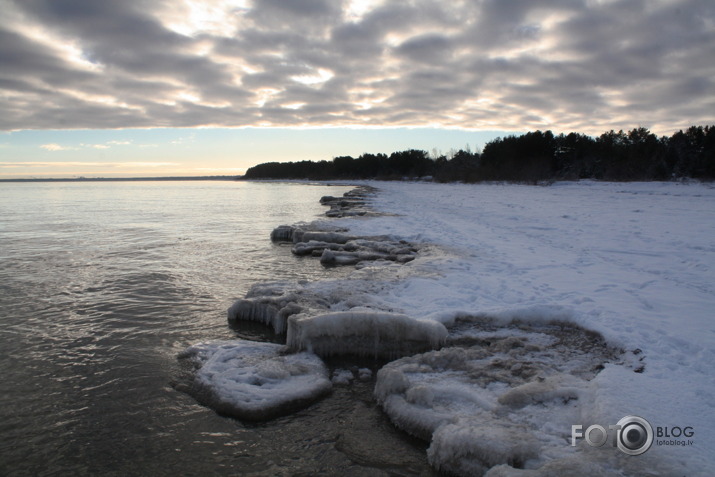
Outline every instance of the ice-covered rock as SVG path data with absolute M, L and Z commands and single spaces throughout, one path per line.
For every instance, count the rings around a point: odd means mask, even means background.
M 320 257 L 321 264 L 326 265 L 354 265 L 363 261 L 371 261 L 383 259 L 384 260 L 389 258 L 389 256 L 383 253 L 367 251 L 336 251 L 328 249 L 324 249 Z
M 339 217 L 362 216 L 370 213 L 368 201 L 370 196 L 374 195 L 376 189 L 370 186 L 363 185 L 355 188 L 347 192 L 341 197 L 325 196 L 320 199 L 321 204 L 329 206 L 330 210 L 326 212 L 326 216 L 335 218 Z
M 404 242 L 394 242 L 387 240 L 382 241 L 376 240 L 358 239 L 347 242 L 344 247 L 324 247 L 320 259 L 322 264 L 327 265 L 353 265 L 367 261 L 385 260 L 394 261 L 400 263 L 405 263 L 412 260 L 416 257 L 416 250 L 411 246 Z
M 335 384 L 346 385 L 351 383 L 355 379 L 354 375 L 352 371 L 347 369 L 337 369 L 333 371 L 331 378 L 332 383 Z
M 560 400 L 566 402 L 579 398 L 579 388 L 582 384 L 582 381 L 568 374 L 559 374 L 544 379 L 530 382 L 517 386 L 499 396 L 498 400 L 499 404 L 515 409 L 520 409 L 528 405 L 539 404 Z
M 433 433 L 442 425 L 449 423 L 459 415 L 478 414 L 485 410 L 491 411 L 497 407 L 496 396 L 477 385 L 470 378 L 478 364 L 471 365 L 487 357 L 487 352 L 480 350 L 466 350 L 459 348 L 447 348 L 405 358 L 386 364 L 378 373 L 374 396 L 396 426 L 417 437 L 429 441 Z M 482 378 L 489 382 L 495 377 L 493 373 Z
M 292 251 L 295 255 L 320 257 L 321 263 L 327 266 L 344 265 L 356 265 L 368 261 L 387 260 L 399 263 L 407 263 L 416 257 L 417 251 L 415 247 L 404 241 L 395 241 L 386 236 L 378 236 L 360 237 L 350 234 L 345 230 L 317 222 L 312 224 L 301 224 L 292 226 L 282 225 L 272 231 L 271 236 L 272 241 L 290 242 L 294 244 Z M 337 216 L 343 217 L 351 214 L 349 209 L 364 206 L 363 196 L 372 192 L 373 189 L 366 186 L 357 188 L 346 195 L 347 198 L 322 197 L 321 203 L 328 204 L 339 209 Z
M 283 307 L 279 301 L 272 299 L 263 298 L 261 299 L 238 299 L 228 310 L 228 320 L 231 324 L 241 320 L 250 321 L 254 321 L 262 323 L 273 328 L 276 333 L 283 333 L 285 330 L 286 319 L 289 311 L 294 309 L 287 304 Z
M 288 225 L 282 225 L 275 228 L 271 233 L 270 237 L 272 241 L 280 241 L 293 242 L 293 234 L 296 229 L 296 227 Z
M 294 411 L 310 404 L 331 390 L 331 382 L 328 378 L 328 371 L 321 359 L 312 353 L 304 352 L 286 355 L 284 346 L 270 343 L 261 343 L 238 340 L 198 344 L 190 347 L 181 354 L 180 358 L 191 360 L 196 365 L 195 381 L 189 390 L 199 401 L 220 413 L 247 420 L 264 420 Z
M 378 402 L 396 426 L 415 436 L 431 442 L 428 454 L 429 461 L 436 469 L 457 475 L 483 475 L 493 467 L 504 465 L 514 468 L 523 467 L 527 461 L 531 469 L 545 465 L 550 459 L 543 457 L 558 455 L 565 458 L 573 449 L 564 444 L 572 423 L 582 422 L 582 402 L 589 402 L 591 390 L 589 380 L 593 378 L 608 360 L 616 358 L 614 351 L 608 348 L 600 337 L 575 326 L 557 325 L 525 325 L 470 331 L 464 327 L 474 327 L 474 322 L 453 325 L 448 343 L 453 346 L 404 358 L 388 363 L 378 372 L 374 394 Z
M 357 237 L 346 234 L 346 230 L 342 228 L 332 227 L 328 224 L 319 222 L 307 223 L 302 222 L 294 225 L 281 225 L 277 227 L 271 232 L 270 237 L 272 241 L 281 242 L 290 242 L 295 243 L 306 242 L 311 240 L 328 242 L 333 243 L 344 243 Z
M 288 321 L 287 344 L 293 351 L 309 350 L 323 356 L 349 354 L 361 356 L 392 358 L 408 355 L 431 349 L 439 348 L 444 342 L 447 336 L 447 330 L 442 324 L 432 321 L 415 320 L 405 315 L 371 310 L 350 310 L 352 311 L 335 312 L 309 316 L 303 314 L 291 316 Z
M 505 464 L 513 468 L 521 468 L 526 461 L 537 457 L 540 449 L 539 441 L 530 434 L 525 426 L 505 426 L 501 423 L 465 418 L 454 423 L 441 426 L 434 434 L 428 453 L 428 459 L 431 465 L 441 471 L 457 475 L 480 476 L 494 466 Z
M 328 310 L 331 303 L 331 298 L 325 289 L 314 291 L 297 283 L 289 282 L 270 282 L 253 285 L 244 298 L 237 300 L 228 310 L 228 323 L 236 324 L 242 321 L 255 321 L 272 327 L 275 333 L 280 334 L 285 333 L 288 318 L 298 313 L 314 313 Z
M 321 256 L 324 250 L 334 250 L 349 251 L 356 250 L 357 246 L 349 243 L 343 244 L 331 243 L 311 240 L 307 242 L 300 242 L 295 244 L 292 249 L 292 253 L 299 256 L 310 255 Z
M 342 207 L 331 207 L 331 210 L 325 213 L 327 217 L 335 218 L 357 216 L 363 216 L 367 214 L 367 210 L 354 210 L 346 209 Z
M 280 334 L 285 332 L 288 317 L 302 311 L 302 307 L 297 303 L 298 299 L 295 295 L 289 294 L 276 297 L 270 296 L 263 296 L 252 298 L 238 299 L 228 310 L 228 320 L 231 324 L 242 320 L 249 321 L 254 321 L 262 323 L 273 328 L 274 332 Z
M 339 232 L 323 231 L 304 231 L 302 234 L 294 236 L 294 242 L 322 242 L 338 244 L 344 244 L 357 238 L 351 235 Z
M 373 374 L 371 369 L 367 368 L 359 368 L 358 371 L 358 379 L 362 381 L 366 381 L 371 379 Z

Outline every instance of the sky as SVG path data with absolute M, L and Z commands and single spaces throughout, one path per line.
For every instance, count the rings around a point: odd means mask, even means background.
M 668 135 L 692 125 L 715 124 L 715 2 L 711 0 L 280 0 L 0 0 L 0 177 L 236 175 L 255 164 L 268 161 L 313 160 L 415 148 L 444 153 L 469 146 L 474 151 L 496 137 L 540 129 L 598 135 L 606 131 L 646 127 L 658 135 Z

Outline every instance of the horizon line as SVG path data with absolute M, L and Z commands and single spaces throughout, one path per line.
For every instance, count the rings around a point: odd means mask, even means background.
M 242 175 L 211 175 L 207 176 L 167 176 L 145 177 L 141 176 L 133 177 L 79 177 L 53 178 L 49 177 L 45 178 L 0 178 L 0 182 L 106 182 L 129 181 L 174 181 L 227 180 L 236 180 L 244 176 Z

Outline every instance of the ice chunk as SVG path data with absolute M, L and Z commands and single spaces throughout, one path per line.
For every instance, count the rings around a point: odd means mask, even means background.
M 352 240 L 355 240 L 356 237 L 344 233 L 325 231 L 305 231 L 299 238 L 299 242 L 308 242 L 312 241 L 319 242 L 323 242 L 339 244 L 344 244 Z
M 338 250 L 349 251 L 354 250 L 358 247 L 348 244 L 339 244 L 317 241 L 312 240 L 307 242 L 301 242 L 297 243 L 293 246 L 292 251 L 295 255 L 315 255 L 321 253 L 326 249 L 333 250 Z
M 285 332 L 287 318 L 292 315 L 301 311 L 301 307 L 288 299 L 281 297 L 277 299 L 273 297 L 262 297 L 260 298 L 250 298 L 237 300 L 228 310 L 228 321 L 233 323 L 241 320 L 256 321 L 267 325 L 273 327 L 274 331 L 279 334 Z
M 415 436 L 429 441 L 437 428 L 461 415 L 474 415 L 497 407 L 496 397 L 468 378 L 481 368 L 479 360 L 484 358 L 488 352 L 481 350 L 466 350 L 459 348 L 447 348 L 401 359 L 387 364 L 377 374 L 375 397 L 396 426 Z M 498 374 L 491 370 L 479 377 L 487 382 L 495 381 Z
M 293 235 L 296 228 L 293 226 L 285 225 L 281 225 L 276 228 L 272 231 L 270 236 L 272 241 L 282 241 L 293 242 Z
M 326 245 L 322 248 L 321 263 L 325 265 L 352 265 L 366 261 L 387 260 L 405 263 L 415 259 L 416 253 L 415 249 L 409 246 L 393 242 L 386 242 L 362 240 L 353 240 L 340 247 Z M 307 248 L 307 246 L 303 246 L 299 248 Z M 313 247 L 314 251 L 319 247 Z
M 437 322 L 416 320 L 402 314 L 364 310 L 358 310 L 320 314 L 315 316 L 295 315 L 288 320 L 287 344 L 292 351 L 309 350 L 323 356 L 328 355 L 349 354 L 363 356 L 394 358 L 440 347 L 446 341 L 447 331 L 442 324 Z
M 320 199 L 321 204 L 331 206 L 330 211 L 326 212 L 326 216 L 331 217 L 344 217 L 366 215 L 369 211 L 367 204 L 367 200 L 368 196 L 373 195 L 376 189 L 370 186 L 362 185 L 346 193 L 341 197 L 325 196 Z
M 347 385 L 354 380 L 354 376 L 353 372 L 347 369 L 337 369 L 333 371 L 331 381 L 335 384 Z
M 546 465 L 547 457 L 574 451 L 563 443 L 571 423 L 581 421 L 586 403 L 592 401 L 593 388 L 588 380 L 593 378 L 598 367 L 613 356 L 601 339 L 580 328 L 563 325 L 526 326 L 467 331 L 462 325 L 454 325 L 451 331 L 457 333 L 457 339 L 451 336 L 449 342 L 461 345 L 402 358 L 387 364 L 378 373 L 374 394 L 379 404 L 396 426 L 415 436 L 432 442 L 427 455 L 431 464 L 441 471 L 462 476 L 482 475 L 494 466 L 505 465 L 503 472 L 528 463 L 531 469 Z
M 349 368 L 351 369 L 339 368 L 333 370 L 331 376 L 331 381 L 335 384 L 339 384 L 346 385 L 352 383 L 356 378 L 360 381 L 369 381 L 372 377 L 372 371 L 367 368 L 360 368 L 353 366 Z
M 512 408 L 519 409 L 528 405 L 542 403 L 559 399 L 565 402 L 579 398 L 579 391 L 578 386 L 582 381 L 568 375 L 561 374 L 549 377 L 541 381 L 534 381 L 513 388 L 497 398 L 499 403 Z
M 359 251 L 355 252 L 349 251 L 335 251 L 325 248 L 321 255 L 320 260 L 323 265 L 354 265 L 363 261 L 371 261 L 390 258 L 387 254 L 377 252 L 365 251 Z
M 431 465 L 441 471 L 459 475 L 480 476 L 492 467 L 501 464 L 506 464 L 513 467 L 522 467 L 527 460 L 537 457 L 540 447 L 538 441 L 528 433 L 526 428 L 517 426 L 505 427 L 500 423 L 495 426 L 493 422 L 468 419 L 459 420 L 455 423 L 441 426 L 435 433 L 428 451 L 428 459 Z
M 285 333 L 287 318 L 295 314 L 328 310 L 330 304 L 326 298 L 328 286 L 322 287 L 319 291 L 312 290 L 307 286 L 287 281 L 285 282 L 271 282 L 258 284 L 251 287 L 245 298 L 237 300 L 228 310 L 228 321 L 233 324 L 240 321 L 256 321 L 272 327 L 277 334 Z
M 321 359 L 312 353 L 304 352 L 293 354 L 285 354 L 285 347 L 277 344 L 238 340 L 198 344 L 190 347 L 181 354 L 180 358 L 192 360 L 197 367 L 194 385 L 189 390 L 199 401 L 220 413 L 247 420 L 264 420 L 294 411 L 310 404 L 331 390 L 331 383 L 328 377 L 328 371 Z
M 358 378 L 362 381 L 366 381 L 371 379 L 373 374 L 371 369 L 367 368 L 360 368 L 358 371 Z

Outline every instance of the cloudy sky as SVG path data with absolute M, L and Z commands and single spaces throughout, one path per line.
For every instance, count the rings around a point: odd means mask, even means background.
M 106 175 L 235 174 L 256 163 L 272 160 L 329 159 L 336 155 L 387 152 L 410 147 L 447 152 L 450 148 L 479 147 L 496 136 L 536 129 L 593 134 L 642 126 L 666 135 L 691 125 L 715 124 L 715 0 L 118 0 L 0 0 L 0 177 Z

